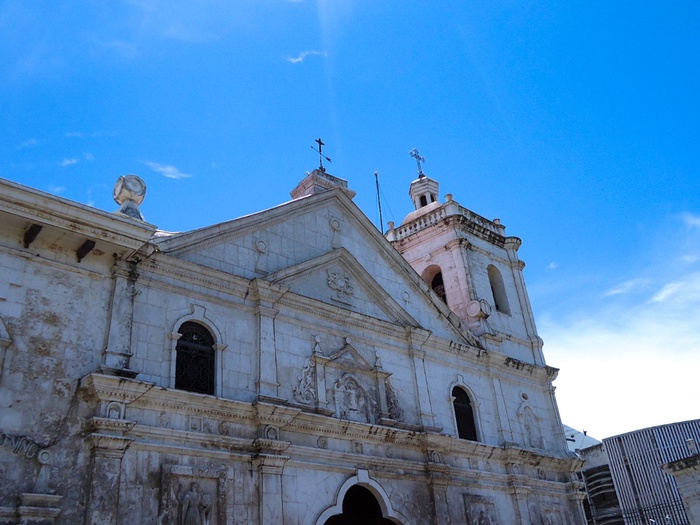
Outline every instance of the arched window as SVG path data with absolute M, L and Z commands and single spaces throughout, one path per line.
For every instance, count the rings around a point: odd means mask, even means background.
M 487 270 L 491 289 L 496 310 L 502 313 L 510 314 L 510 310 L 503 279 L 499 270 L 494 265 L 489 265 Z
M 175 383 L 175 388 L 192 392 L 214 395 L 215 391 L 215 358 L 214 339 L 210 332 L 203 326 L 194 322 L 184 322 L 178 331 L 181 335 L 177 341 L 176 350 Z
M 445 288 L 441 272 L 438 272 L 432 280 L 431 287 L 436 294 L 447 304 Z
M 458 433 L 459 438 L 473 441 L 477 441 L 476 427 L 472 405 L 469 396 L 465 390 L 457 386 L 452 389 L 452 396 L 454 399 L 454 409 Z

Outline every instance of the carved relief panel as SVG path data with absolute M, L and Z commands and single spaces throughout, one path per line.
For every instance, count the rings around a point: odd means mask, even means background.
M 228 481 L 225 467 L 213 468 L 190 467 L 178 465 L 163 465 L 159 523 L 166 525 L 224 525 L 228 523 L 226 514 L 227 504 Z
M 502 525 L 497 508 L 491 500 L 479 495 L 465 494 L 464 498 L 466 514 L 466 523 L 469 525 Z
M 403 419 L 403 412 L 396 392 L 389 380 L 391 374 L 384 371 L 379 361 L 375 356 L 375 365 L 371 365 L 352 345 L 349 338 L 345 338 L 343 347 L 329 356 L 325 355 L 320 346 L 320 338 L 316 336 L 313 353 L 302 369 L 293 388 L 293 398 L 300 404 L 315 407 L 317 411 L 343 419 L 357 422 L 391 424 Z

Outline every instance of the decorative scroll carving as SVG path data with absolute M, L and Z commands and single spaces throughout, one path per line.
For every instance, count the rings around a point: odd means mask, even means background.
M 347 301 L 354 292 L 354 288 L 351 277 L 345 273 L 340 271 L 335 271 L 327 270 L 327 285 L 336 292 L 335 298 L 342 301 Z
M 309 405 L 316 403 L 316 365 L 313 359 L 309 359 L 302 370 L 301 374 L 298 378 L 298 385 L 293 388 L 293 393 L 294 397 L 298 402 Z
M 387 403 L 387 407 L 390 418 L 398 421 L 402 420 L 403 416 L 403 411 L 400 406 L 398 400 L 395 390 L 391 384 L 388 377 L 387 377 L 385 382 L 386 386 Z
M 269 440 L 278 440 L 279 438 L 279 429 L 276 427 L 272 425 L 267 425 L 264 427 L 263 434 L 263 438 Z

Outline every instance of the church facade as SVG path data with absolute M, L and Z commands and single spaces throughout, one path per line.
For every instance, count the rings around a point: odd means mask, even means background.
M 551 384 L 558 372 L 544 361 L 517 254 L 520 239 L 506 236 L 504 226 L 463 208 L 449 194 L 441 205 L 437 182 L 421 174 L 409 188 L 415 210 L 383 236 L 354 204 L 347 183 L 319 169 L 309 173 L 291 193 L 294 200 L 252 215 L 184 233 L 167 233 L 142 220 L 137 209 L 144 192 L 137 177 L 124 177 L 114 192 L 122 211 L 108 213 L 0 179 L 0 485 L 0 524 L 166 524 L 170 525 L 517 524 L 582 524 L 581 487 L 573 474 L 581 465 L 567 450 Z

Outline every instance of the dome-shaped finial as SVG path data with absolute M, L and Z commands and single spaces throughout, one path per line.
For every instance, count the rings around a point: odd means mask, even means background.
M 146 184 L 141 178 L 132 174 L 118 177 L 113 192 L 113 199 L 121 206 L 117 212 L 138 220 L 145 221 L 138 207 L 142 203 L 146 193 Z

